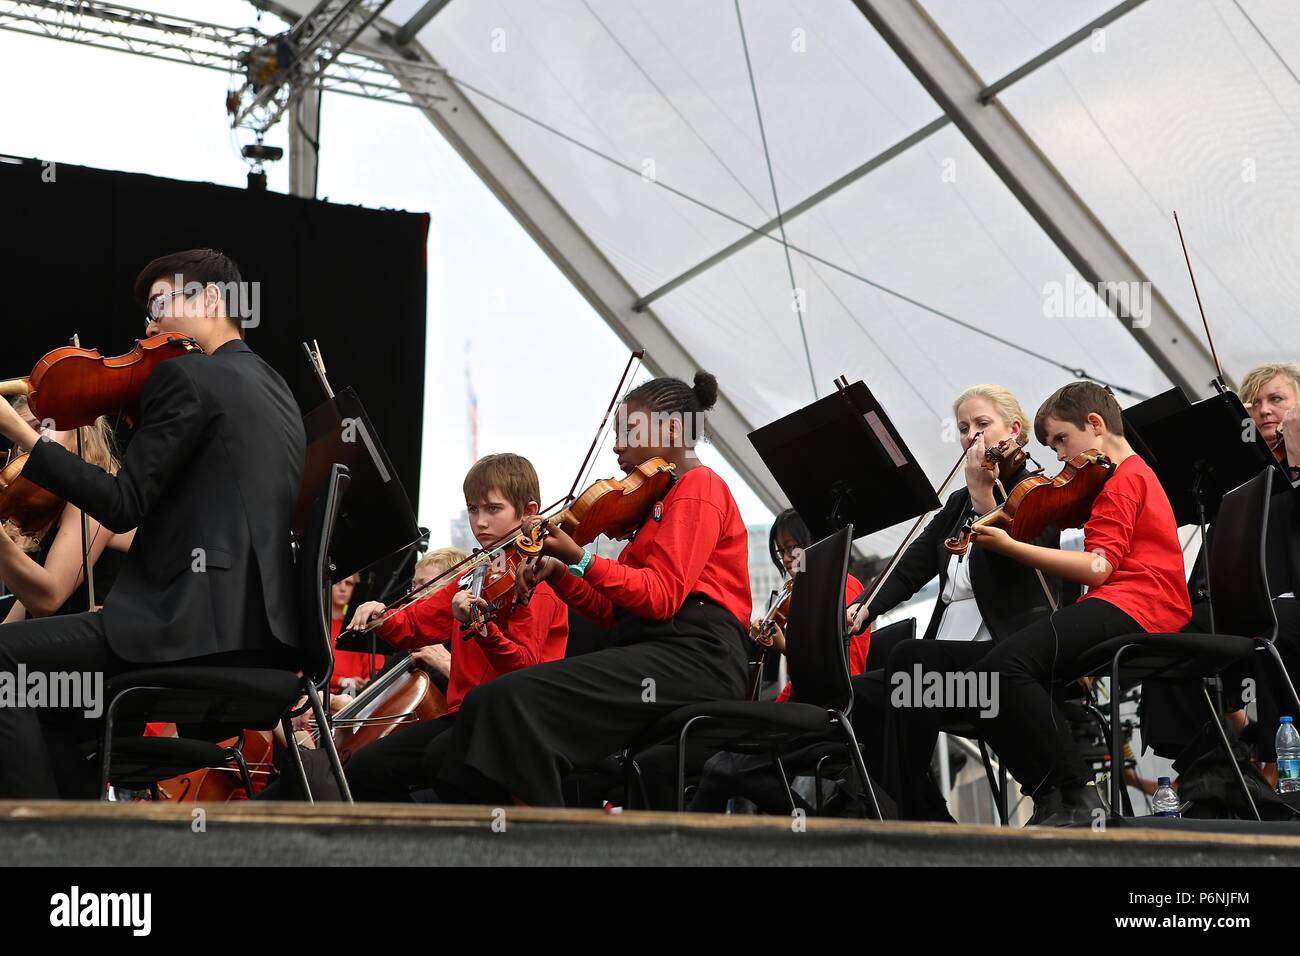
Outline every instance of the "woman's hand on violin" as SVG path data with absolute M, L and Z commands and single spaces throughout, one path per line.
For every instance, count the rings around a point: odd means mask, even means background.
M 967 451 L 964 468 L 966 484 L 972 500 L 973 507 L 982 514 L 995 508 L 993 489 L 997 474 L 997 463 L 988 461 L 986 456 L 987 450 L 982 433 L 978 433 Z
M 352 630 L 360 630 L 369 625 L 385 611 L 385 605 L 377 601 L 368 601 L 359 606 L 354 614 L 349 626 Z
M 542 554 L 562 561 L 565 565 L 576 563 L 582 559 L 583 550 L 563 529 L 556 525 L 549 528 L 542 540 Z M 524 516 L 520 526 L 524 535 L 528 536 L 543 523 L 544 519 L 536 515 Z

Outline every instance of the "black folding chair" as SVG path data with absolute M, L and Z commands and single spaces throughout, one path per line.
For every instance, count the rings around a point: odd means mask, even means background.
M 630 805 L 636 755 L 658 743 L 676 739 L 678 811 L 685 810 L 686 743 L 690 734 L 700 734 L 712 750 L 742 753 L 769 754 L 784 785 L 792 812 L 795 808 L 779 753 L 780 746 L 798 738 L 840 737 L 880 819 L 880 809 L 848 716 L 853 706 L 848 667 L 848 640 L 845 630 L 845 587 L 852 536 L 851 525 L 813 545 L 804 552 L 805 566 L 795 579 L 786 634 L 786 654 L 794 693 L 790 702 L 714 701 L 684 706 L 664 716 L 624 751 L 625 805 Z
M 247 794 L 252 795 L 252 782 L 241 751 L 243 730 L 282 727 L 303 792 L 311 799 L 310 788 L 293 733 L 291 718 L 311 708 L 318 726 L 327 729 L 319 736 L 344 799 L 352 802 L 319 693 L 327 685 L 333 664 L 330 618 L 331 569 L 329 547 L 349 478 L 347 468 L 335 463 L 322 484 L 296 556 L 296 581 L 302 674 L 287 669 L 174 665 L 125 672 L 108 681 L 101 753 L 100 795 L 108 799 L 110 780 L 117 789 L 154 789 L 157 781 L 205 767 L 237 763 Z M 114 728 L 122 723 L 168 722 L 218 729 L 207 735 L 220 740 L 240 734 L 239 743 L 229 749 L 204 740 L 152 737 L 114 737 Z M 305 695 L 306 703 L 295 709 L 296 702 Z
M 1112 701 L 1121 699 L 1121 687 L 1153 679 L 1218 678 L 1230 665 L 1262 652 L 1272 660 L 1300 714 L 1300 699 L 1275 646 L 1278 625 L 1268 584 L 1265 549 L 1274 469 L 1268 466 L 1256 477 L 1227 493 L 1222 502 L 1209 543 L 1208 559 L 1216 633 L 1143 633 L 1116 637 L 1093 648 L 1081 661 L 1086 673 L 1099 676 L 1110 673 Z M 1260 816 L 1223 727 L 1222 716 L 1202 682 L 1201 692 L 1222 753 L 1233 769 L 1240 789 L 1257 820 Z M 1110 723 L 1111 759 L 1111 814 L 1118 815 L 1124 793 L 1122 721 L 1112 712 Z

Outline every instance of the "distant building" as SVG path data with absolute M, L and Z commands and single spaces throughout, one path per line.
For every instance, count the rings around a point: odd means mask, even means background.
M 749 569 L 754 618 L 762 616 L 766 609 L 772 592 L 780 589 L 784 579 L 771 558 L 768 547 L 771 524 L 747 526 L 749 541 Z
M 470 529 L 467 509 L 462 509 L 459 515 L 450 523 L 449 534 L 450 545 L 471 553 L 479 546 Z

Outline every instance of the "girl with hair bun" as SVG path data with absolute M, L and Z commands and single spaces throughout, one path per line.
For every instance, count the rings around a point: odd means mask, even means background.
M 702 701 L 745 699 L 748 633 L 751 610 L 747 531 L 731 492 L 721 477 L 698 461 L 693 448 L 707 432 L 704 415 L 718 400 L 717 380 L 701 370 L 691 385 L 672 377 L 656 378 L 630 390 L 619 405 L 614 449 L 620 468 L 626 473 L 657 456 L 675 465 L 676 481 L 617 559 L 595 556 L 558 529 L 544 539 L 543 553 L 521 573 L 525 589 L 546 580 L 570 607 L 608 631 L 601 650 L 512 672 L 468 694 L 441 756 L 437 791 L 444 800 L 494 804 L 512 798 L 528 805 L 563 806 L 562 781 L 569 769 L 592 766 L 623 748 L 663 716 L 681 706 Z M 530 532 L 542 519 L 534 515 L 524 519 L 524 532 Z

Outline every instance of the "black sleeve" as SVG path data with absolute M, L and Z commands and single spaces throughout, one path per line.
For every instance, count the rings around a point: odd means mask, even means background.
M 178 468 L 190 459 L 203 433 L 207 418 L 196 389 L 180 359 L 162 363 L 151 373 L 142 395 L 140 425 L 129 443 L 121 470 L 114 476 L 86 462 L 55 442 L 43 438 L 33 449 L 23 471 L 25 477 L 79 507 L 112 531 L 120 534 L 136 527 L 161 495 Z
M 928 522 L 920 534 L 904 552 L 897 565 L 872 605 L 872 619 L 904 602 L 937 576 L 948 553 L 943 550 L 942 543 L 957 524 L 959 514 L 968 499 L 960 488 L 951 495 L 942 510 Z M 851 602 L 855 605 L 865 603 L 870 589 Z

